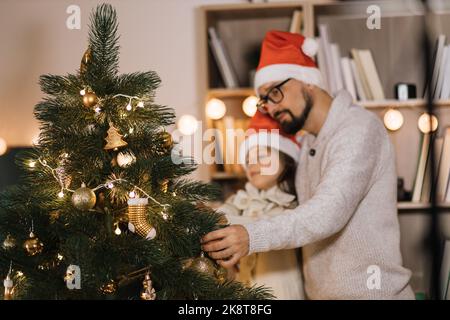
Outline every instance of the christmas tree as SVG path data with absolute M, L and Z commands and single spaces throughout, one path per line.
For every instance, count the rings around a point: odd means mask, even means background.
M 0 254 L 0 274 L 4 281 L 3 299 L 12 299 L 262 299 L 272 297 L 264 287 L 248 288 L 236 282 L 226 280 L 226 272 L 201 252 L 200 238 L 208 232 L 223 227 L 223 217 L 204 204 L 218 196 L 218 190 L 211 185 L 182 178 L 197 168 L 194 162 L 183 161 L 181 165 L 172 161 L 173 142 L 170 134 L 163 129 L 174 122 L 174 110 L 154 103 L 155 91 L 161 81 L 155 72 L 118 74 L 119 57 L 118 24 L 115 10 L 110 5 L 102 4 L 91 15 L 88 47 L 82 59 L 79 72 L 65 76 L 45 75 L 40 77 L 40 85 L 46 96 L 35 108 L 35 114 L 41 125 L 39 143 L 29 152 L 20 156 L 17 161 L 24 171 L 22 183 L 3 192 L 0 196 L 0 238 L 3 242 Z

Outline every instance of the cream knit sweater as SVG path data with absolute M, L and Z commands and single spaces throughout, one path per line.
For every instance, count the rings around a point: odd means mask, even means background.
M 409 283 L 411 272 L 403 267 L 400 249 L 400 237 L 396 203 L 397 181 L 394 150 L 387 133 L 379 119 L 373 114 L 359 106 L 353 105 L 351 96 L 347 91 L 340 91 L 334 100 L 326 120 L 317 137 L 306 135 L 302 142 L 302 150 L 296 176 L 296 188 L 300 205 L 294 209 L 285 211 L 285 214 L 254 222 L 244 224 L 249 234 L 250 242 L 249 253 L 302 247 L 305 291 L 308 299 L 414 299 Z

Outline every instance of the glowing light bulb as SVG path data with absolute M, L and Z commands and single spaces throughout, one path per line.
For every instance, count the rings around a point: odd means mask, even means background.
M 97 107 L 94 109 L 96 113 L 100 113 L 101 112 L 101 108 L 99 107 Z
M 62 191 L 61 191 L 58 193 L 58 197 L 61 198 L 65 197 L 64 196 L 64 192 Z
M 30 168 L 34 168 L 36 165 L 36 161 L 30 161 L 28 165 Z
M 134 132 L 134 128 L 130 128 L 129 131 L 130 135 L 131 134 Z
M 206 105 L 206 113 L 209 118 L 214 120 L 218 120 L 222 118 L 225 115 L 226 111 L 226 107 L 225 103 L 221 100 L 216 98 L 213 98 L 208 101 Z
M 60 254 L 57 255 L 58 260 L 60 260 L 60 262 L 63 258 L 64 257 Z
M 129 111 L 133 110 L 132 109 L 132 107 L 130 103 L 128 103 L 127 107 L 126 105 L 126 110 Z
M 255 96 L 248 96 L 243 102 L 242 107 L 244 112 L 247 116 L 251 117 L 255 114 L 257 110 L 257 106 L 258 98 Z
M 165 221 L 166 220 L 168 219 L 168 214 L 167 213 L 163 211 L 162 213 L 161 211 L 162 217 Z
M 198 124 L 197 120 L 194 116 L 190 115 L 185 115 L 181 116 L 178 122 L 178 128 L 180 132 L 184 135 L 192 135 L 198 128 Z
M 4 155 L 6 153 L 7 149 L 7 144 L 5 140 L 1 138 L 0 139 L 0 156 Z
M 83 96 L 86 94 L 86 90 L 85 89 L 81 89 L 83 90 L 80 90 L 80 95 Z
M 136 197 L 136 193 L 134 191 L 130 191 L 132 192 L 129 192 L 129 197 L 131 198 L 135 198 Z
M 137 105 L 137 107 L 142 108 L 144 107 L 144 102 L 140 101 Z
M 111 182 L 110 181 L 107 185 L 108 190 L 109 189 L 112 189 L 114 186 L 115 185 Z
M 429 133 L 432 131 L 436 131 L 438 127 L 438 120 L 436 116 L 435 115 L 431 115 L 431 120 L 430 118 L 430 114 L 426 113 L 425 113 L 420 116 L 418 120 L 418 124 L 419 130 L 423 133 Z
M 115 231 L 114 231 L 116 235 L 120 235 L 122 233 L 121 230 L 117 224 Z
M 384 118 L 384 122 L 385 126 L 388 130 L 395 131 L 401 128 L 404 122 L 404 119 L 402 113 L 398 110 L 393 109 L 390 109 L 385 113 Z

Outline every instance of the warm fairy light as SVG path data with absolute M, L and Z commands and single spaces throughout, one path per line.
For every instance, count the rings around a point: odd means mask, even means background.
M 60 262 L 63 258 L 64 257 L 60 254 L 57 255 L 58 260 L 60 260 Z
M 132 110 L 132 106 L 129 102 L 127 106 L 126 105 L 126 110 L 129 111 L 130 111 Z
M 115 231 L 114 231 L 116 235 L 120 235 L 122 233 L 121 230 L 117 224 Z
M 214 120 L 218 120 L 222 118 L 225 115 L 226 111 L 226 107 L 225 103 L 221 100 L 216 98 L 212 98 L 207 102 L 206 107 L 206 113 L 209 118 Z
M 250 117 L 253 117 L 257 110 L 257 106 L 258 98 L 255 96 L 248 96 L 243 102 L 242 107 L 245 114 Z
M 34 168 L 36 165 L 36 161 L 33 161 L 33 160 L 29 162 L 28 165 L 30 168 Z
M 438 127 L 438 120 L 436 116 L 435 115 L 431 115 L 431 122 L 430 120 L 430 116 L 428 113 L 424 113 L 419 117 L 418 124 L 419 130 L 423 133 L 429 133 L 432 131 L 436 131 Z M 430 121 L 431 123 L 431 128 L 430 125 Z
M 100 107 L 97 107 L 94 109 L 96 113 L 100 113 L 101 109 Z
M 65 197 L 64 196 L 64 192 L 62 191 L 61 191 L 58 193 L 58 197 L 61 198 Z
M 108 190 L 109 189 L 112 189 L 114 186 L 115 185 L 111 182 L 110 181 L 107 185 Z
M 129 192 L 129 197 L 131 198 L 135 198 L 136 197 L 136 193 L 134 191 L 130 191 L 132 192 Z
M 130 128 L 129 131 L 130 135 L 131 134 L 134 132 L 134 128 Z
M 0 139 L 0 156 L 4 155 L 6 153 L 7 149 L 7 144 L 5 140 L 1 138 Z
M 163 211 L 162 213 L 161 211 L 162 217 L 165 221 L 166 220 L 168 219 L 168 214 L 167 213 Z
M 192 135 L 198 128 L 198 124 L 197 120 L 194 116 L 190 115 L 185 115 L 181 116 L 178 122 L 178 128 L 180 132 L 184 135 Z
M 86 90 L 85 89 L 81 89 L 83 90 L 80 90 L 80 95 L 83 96 L 86 94 Z
M 18 270 L 16 274 L 18 277 L 22 277 L 24 275 L 23 272 L 19 271 Z
M 144 104 L 141 100 L 137 105 L 137 107 L 142 108 L 144 107 Z
M 385 126 L 388 130 L 395 131 L 401 128 L 404 122 L 404 119 L 402 113 L 398 110 L 393 109 L 390 109 L 385 113 L 384 118 L 384 122 Z

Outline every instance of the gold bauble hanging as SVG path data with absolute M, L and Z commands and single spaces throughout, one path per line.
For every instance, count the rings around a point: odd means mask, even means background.
M 15 247 L 16 245 L 16 241 L 9 233 L 3 242 L 3 245 L 2 245 L 5 250 L 9 250 Z
M 83 185 L 73 193 L 71 200 L 73 205 L 79 210 L 85 211 L 94 208 L 96 201 L 96 196 L 94 192 L 89 188 L 87 188 L 85 184 L 81 184 Z
M 203 252 L 202 252 L 200 257 L 195 258 L 192 262 L 189 268 L 196 271 L 210 276 L 215 277 L 215 270 L 216 270 L 214 262 L 208 258 L 204 256 Z
M 147 215 L 148 199 L 146 198 L 132 198 L 128 200 L 128 220 L 131 225 L 133 229 L 132 232 L 136 232 L 140 236 L 150 240 L 156 237 L 156 229 L 149 223 L 147 219 Z
M 142 284 L 143 284 L 143 288 L 141 292 L 140 296 L 142 300 L 154 300 L 156 299 L 156 295 L 155 290 L 152 285 L 152 282 L 149 273 L 146 273 L 145 277 Z
M 83 55 L 80 66 L 80 73 L 84 73 L 87 71 L 88 65 L 91 60 L 92 56 L 92 52 L 90 48 L 88 48 Z
M 168 179 L 164 179 L 160 184 L 161 191 L 164 193 L 167 193 L 168 189 L 169 181 Z
M 23 246 L 29 256 L 34 256 L 40 254 L 43 250 L 44 246 L 42 242 L 35 236 L 33 232 L 30 232 L 29 238 L 25 241 Z
M 228 277 L 228 274 L 227 269 L 219 265 L 215 271 L 215 274 L 216 278 L 220 284 L 222 284 L 226 282 Z
M 122 139 L 122 136 L 116 128 L 110 122 L 110 126 L 107 132 L 108 135 L 105 139 L 107 143 L 104 148 L 106 150 L 112 150 L 120 148 L 128 145 L 128 143 Z
M 173 145 L 173 139 L 171 134 L 166 131 L 162 131 L 160 134 L 162 142 L 162 143 L 158 149 L 160 152 L 164 154 L 168 152 L 172 149 Z
M 98 103 L 98 99 L 97 97 L 94 93 L 90 92 L 86 92 L 82 97 L 84 107 L 92 108 Z
M 109 282 L 101 286 L 100 289 L 101 293 L 105 294 L 105 295 L 109 294 L 113 294 L 117 291 L 118 287 L 117 283 L 113 280 L 110 280 Z

